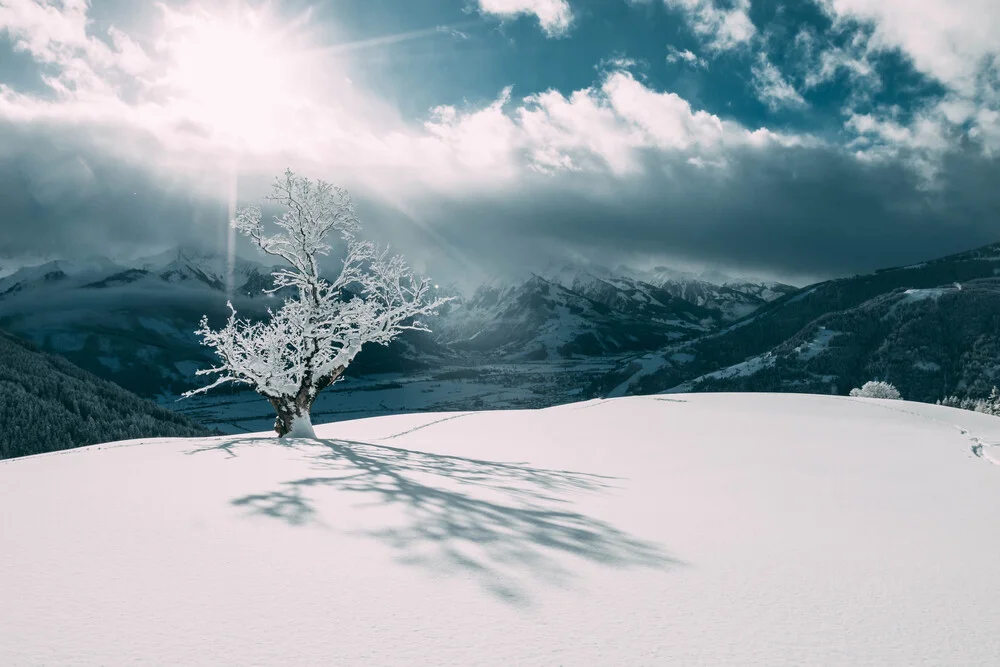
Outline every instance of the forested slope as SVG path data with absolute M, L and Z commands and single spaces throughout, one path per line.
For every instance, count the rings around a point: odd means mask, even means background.
M 79 368 L 62 358 L 40 352 L 30 343 L 0 331 L 0 458 L 16 457 L 110 441 L 146 437 L 188 437 L 209 435 L 206 429 L 185 417 L 158 406 Z

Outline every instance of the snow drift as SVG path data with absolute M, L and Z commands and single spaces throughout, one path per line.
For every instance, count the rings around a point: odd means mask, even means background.
M 751 665 L 992 664 L 1000 653 L 1000 535 L 995 518 L 1000 498 L 1000 418 L 925 404 L 818 396 L 698 394 L 599 400 L 536 411 L 433 414 L 384 417 L 318 427 L 319 440 L 280 445 L 265 435 L 123 442 L 0 462 L 0 663 L 5 665 L 98 664 L 663 665 L 724 664 Z

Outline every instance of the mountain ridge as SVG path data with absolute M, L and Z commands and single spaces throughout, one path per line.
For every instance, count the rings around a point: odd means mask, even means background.
M 764 363 L 762 356 L 789 341 L 814 335 L 821 319 L 858 308 L 870 300 L 888 297 L 898 291 L 942 288 L 980 280 L 988 280 L 1000 275 L 1000 242 L 916 264 L 879 270 L 873 273 L 835 279 L 804 287 L 796 292 L 784 295 L 765 305 L 752 314 L 698 340 L 667 347 L 658 352 L 629 360 L 618 370 L 598 379 L 589 390 L 590 395 L 619 395 L 655 393 L 686 387 L 699 378 L 757 359 L 756 364 L 764 366 L 749 374 L 760 380 L 771 362 Z M 719 388 L 727 385 L 706 377 L 710 382 L 698 382 L 700 386 Z M 999 337 L 1000 333 L 988 328 L 979 333 L 989 337 Z M 837 393 L 844 393 L 851 388 L 834 384 Z M 941 388 L 962 389 L 946 381 Z M 731 381 L 742 376 L 744 370 L 725 379 Z M 879 373 L 879 367 L 871 367 L 868 372 Z M 959 299 L 969 297 L 967 293 L 958 295 Z M 774 382 L 759 385 L 774 387 Z M 852 383 L 857 376 L 850 374 Z
M 114 261 L 102 257 L 76 263 L 60 260 L 22 269 L 0 281 L 0 325 L 98 374 L 144 396 L 175 395 L 194 386 L 193 369 L 213 363 L 211 351 L 201 347 L 193 332 L 204 313 L 215 323 L 225 318 L 225 303 L 230 297 L 242 315 L 261 318 L 280 296 L 262 293 L 273 286 L 272 267 L 239 256 L 233 261 L 234 290 L 227 292 L 228 259 L 220 253 L 182 246 L 137 259 Z M 348 374 L 388 372 L 445 364 L 474 364 L 481 359 L 537 360 L 583 358 L 652 350 L 667 342 L 709 332 L 727 320 L 720 309 L 693 304 L 654 285 L 598 267 L 564 267 L 561 275 L 535 273 L 522 280 L 494 280 L 443 308 L 443 316 L 431 319 L 432 334 L 408 333 L 388 347 L 365 348 Z

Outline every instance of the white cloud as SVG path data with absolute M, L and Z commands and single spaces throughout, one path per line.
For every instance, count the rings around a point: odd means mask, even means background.
M 404 122 L 376 98 L 353 84 L 328 91 L 312 82 L 308 73 L 322 69 L 327 80 L 337 79 L 334 63 L 299 63 L 291 52 L 264 53 L 270 46 L 262 33 L 251 42 L 272 67 L 288 65 L 289 78 L 268 69 L 268 95 L 259 96 L 249 73 L 228 71 L 223 89 L 213 83 L 213 72 L 230 62 L 243 42 L 203 11 L 188 15 L 168 8 L 161 13 L 170 34 L 158 40 L 151 53 L 115 27 L 108 35 L 114 49 L 85 35 L 86 7 L 80 4 L 61 10 L 31 2 L 45 21 L 66 24 L 31 52 L 56 53 L 60 98 L 51 100 L 0 87 L 0 116 L 9 120 L 114 128 L 123 137 L 128 130 L 156 141 L 161 154 L 141 156 L 151 162 L 158 159 L 172 169 L 197 173 L 238 160 L 244 168 L 293 162 L 315 164 L 328 172 L 367 185 L 394 180 L 402 188 L 450 191 L 460 188 L 498 189 L 536 174 L 602 173 L 620 176 L 642 172 L 650 155 L 661 161 L 682 164 L 720 165 L 726 162 L 726 151 L 738 148 L 764 150 L 771 145 L 790 145 L 795 139 L 761 128 L 748 128 L 695 108 L 675 93 L 655 91 L 629 73 L 627 60 L 608 61 L 596 85 L 566 95 L 548 90 L 516 101 L 509 88 L 486 107 L 460 109 L 446 106 L 433 109 L 423 126 Z M 136 99 L 124 97 L 116 83 L 124 72 L 143 82 Z M 82 88 L 63 83 L 79 69 L 91 73 L 92 85 Z M 123 152 L 136 142 L 122 141 L 105 149 Z M 115 74 L 97 64 L 114 61 Z M 35 15 L 21 25 L 41 25 Z
M 873 92 L 882 87 L 876 69 L 870 60 L 867 34 L 858 31 L 846 45 L 836 46 L 820 43 L 820 39 L 813 30 L 806 28 L 798 33 L 793 43 L 793 49 L 800 60 L 800 69 L 804 70 L 802 78 L 803 88 L 811 89 L 832 80 L 841 73 L 845 73 L 856 88 L 863 88 L 865 92 Z
M 457 39 L 466 40 L 470 38 L 469 34 L 460 30 L 453 26 L 447 26 L 443 25 L 436 28 L 437 31 L 448 35 Z
M 113 28 L 107 32 L 111 45 L 87 33 L 89 0 L 64 0 L 58 4 L 49 0 L 6 0 L 0 4 L 0 35 L 6 35 L 16 50 L 29 53 L 36 62 L 56 67 L 56 74 L 46 74 L 42 77 L 52 89 L 64 95 L 105 94 L 121 75 L 136 75 L 148 65 L 148 59 L 142 49 L 124 34 Z
M 938 180 L 942 167 L 942 158 L 956 147 L 956 132 L 936 105 L 917 112 L 906 124 L 899 121 L 900 109 L 894 106 L 877 114 L 851 114 L 845 122 L 845 128 L 855 133 L 856 157 L 868 162 L 900 161 L 909 166 L 921 179 L 920 186 L 926 189 L 934 189 L 942 185 Z
M 772 110 L 778 110 L 784 108 L 803 108 L 808 106 L 807 102 L 791 83 L 787 81 L 780 71 L 769 59 L 765 52 L 760 52 L 752 68 L 753 84 L 754 90 L 758 98 Z
M 708 69 L 708 64 L 706 60 L 700 57 L 688 49 L 680 50 L 673 46 L 668 46 L 666 61 L 672 63 L 683 62 L 693 67 L 704 69 Z
M 811 139 L 774 133 L 764 128 L 753 131 L 705 111 L 693 109 L 687 101 L 674 93 L 654 91 L 625 70 L 609 71 L 598 85 L 565 96 L 554 90 L 528 97 L 507 114 L 501 108 L 510 100 L 505 96 L 485 109 L 461 114 L 450 106 L 436 110 L 436 118 L 426 126 L 439 143 L 430 154 L 459 160 L 466 179 L 477 172 L 494 180 L 517 177 L 525 168 L 546 173 L 585 171 L 606 172 L 619 177 L 642 171 L 651 150 L 663 162 L 682 163 L 694 158 L 704 164 L 724 164 L 727 150 L 742 148 L 763 149 L 809 143 Z
M 874 46 L 885 48 L 897 48 L 910 57 L 918 70 L 931 76 L 959 93 L 970 94 L 975 91 L 977 74 L 981 71 L 984 57 L 1000 53 L 1000 4 L 993 0 L 817 0 L 835 18 L 868 21 L 874 25 Z
M 523 15 L 531 15 L 535 16 L 544 32 L 551 37 L 557 37 L 565 35 L 573 23 L 573 12 L 567 0 L 478 0 L 480 11 L 485 14 L 490 14 L 508 18 Z
M 99 60 L 104 59 L 105 55 L 102 43 L 85 35 L 88 4 L 85 0 L 68 0 L 60 5 L 32 0 L 7 0 L 0 7 L 0 29 L 7 33 L 17 49 L 29 52 L 37 61 L 45 63 L 56 63 L 75 56 L 77 51 L 83 52 Z
M 125 33 L 112 25 L 107 31 L 117 53 L 117 64 L 125 73 L 135 76 L 141 75 L 151 67 L 152 61 L 143 49 Z
M 693 32 L 701 38 L 709 49 L 716 51 L 732 50 L 749 44 L 757 32 L 755 27 L 749 17 L 750 0 L 734 0 L 723 8 L 717 0 L 663 0 L 668 7 L 681 11 L 685 16 Z
M 1000 126 L 997 121 L 1000 104 L 1000 86 L 993 72 L 1000 54 L 1000 4 L 993 0 L 818 0 L 821 6 L 842 25 L 854 21 L 871 26 L 871 36 L 865 45 L 867 51 L 897 50 L 906 56 L 917 70 L 943 85 L 950 92 L 937 108 L 924 115 L 923 119 L 931 118 L 938 124 L 953 125 L 971 121 L 972 125 L 967 136 L 981 143 L 984 151 L 990 154 L 1000 151 Z M 909 129 L 915 135 L 923 133 L 914 126 Z M 970 114 L 970 104 L 978 110 Z

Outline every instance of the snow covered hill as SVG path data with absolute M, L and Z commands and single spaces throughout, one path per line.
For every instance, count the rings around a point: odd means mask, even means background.
M 406 415 L 320 426 L 321 440 L 282 445 L 262 436 L 124 442 L 0 462 L 0 507 L 0 566 L 0 664 L 509 665 L 991 665 L 1000 653 L 1000 536 L 992 516 L 1000 502 L 1000 418 L 914 403 L 800 395 L 696 394 L 592 401 L 538 411 Z

